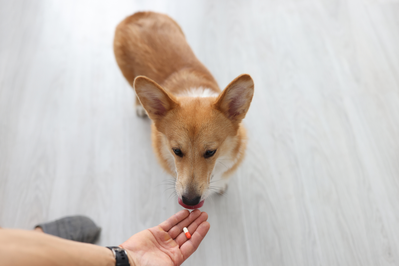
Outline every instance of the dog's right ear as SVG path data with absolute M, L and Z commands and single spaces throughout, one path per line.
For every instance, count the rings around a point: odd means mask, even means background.
M 214 107 L 220 111 L 228 118 L 235 123 L 240 123 L 245 116 L 250 106 L 253 97 L 254 91 L 254 83 L 250 75 L 246 74 L 242 74 L 232 81 L 219 96 L 215 102 Z
M 174 96 L 165 91 L 162 87 L 152 80 L 144 76 L 137 76 L 133 83 L 133 87 L 139 100 L 146 111 L 149 117 L 155 122 L 165 116 L 167 112 L 178 106 L 178 104 Z

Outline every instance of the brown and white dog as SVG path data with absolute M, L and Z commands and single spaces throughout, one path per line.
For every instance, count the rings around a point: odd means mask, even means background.
M 180 27 L 175 21 L 166 15 L 152 12 L 138 12 L 128 17 L 117 26 L 114 41 L 114 51 L 117 62 L 124 76 L 136 92 L 136 109 L 139 116 L 148 115 L 152 122 L 152 140 L 155 153 L 162 167 L 175 178 L 175 188 L 179 202 L 183 207 L 193 209 L 202 207 L 206 197 L 215 189 L 222 194 L 227 187 L 228 176 L 233 173 L 243 159 L 246 146 L 246 134 L 241 122 L 248 110 L 254 93 L 254 84 L 252 78 L 246 74 L 238 76 L 221 92 L 213 76 L 196 57 L 188 44 Z

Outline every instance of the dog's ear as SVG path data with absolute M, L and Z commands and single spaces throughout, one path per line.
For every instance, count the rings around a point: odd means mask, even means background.
M 239 123 L 245 116 L 250 106 L 254 92 L 254 83 L 250 75 L 246 74 L 242 74 L 232 81 L 224 90 L 219 96 L 214 104 L 214 108 L 220 111 L 228 118 L 235 123 Z
M 178 106 L 178 104 L 174 97 L 162 88 L 162 87 L 152 80 L 146 77 L 142 76 L 137 76 L 133 83 L 133 87 L 139 100 L 146 111 L 149 117 L 155 122 L 165 116 L 167 112 Z

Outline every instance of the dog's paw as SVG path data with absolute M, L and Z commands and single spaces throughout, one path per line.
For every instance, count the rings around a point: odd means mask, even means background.
M 222 195 L 227 191 L 228 185 L 229 184 L 225 184 L 224 187 L 222 187 L 217 193 L 220 195 Z
M 137 116 L 142 117 L 146 117 L 147 115 L 146 111 L 145 110 L 141 105 L 137 105 L 136 108 L 136 112 Z

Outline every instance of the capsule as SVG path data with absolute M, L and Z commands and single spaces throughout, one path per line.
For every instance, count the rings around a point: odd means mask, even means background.
M 191 238 L 191 234 L 190 233 L 186 227 L 184 227 L 183 230 L 188 240 L 189 239 Z

